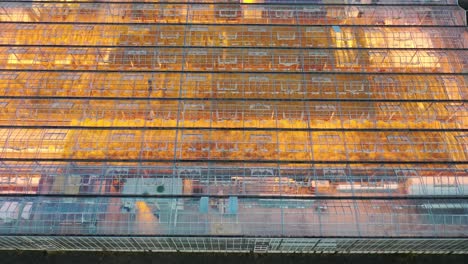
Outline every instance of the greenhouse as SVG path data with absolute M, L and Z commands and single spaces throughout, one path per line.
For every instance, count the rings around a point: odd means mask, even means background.
M 279 252 L 468 253 L 468 34 L 465 11 L 453 0 L 166 0 L 44 1 L 1 1 L 0 7 L 0 249 L 230 252 Z

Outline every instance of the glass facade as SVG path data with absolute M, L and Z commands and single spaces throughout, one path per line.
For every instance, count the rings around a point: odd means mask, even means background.
M 465 11 L 453 0 L 300 0 L 228 1 L 194 0 L 136 1 L 23 1 L 1 1 L 0 8 L 0 249 L 115 250 L 137 251 L 316 252 L 369 252 L 380 253 L 411 252 L 468 253 L 468 34 Z

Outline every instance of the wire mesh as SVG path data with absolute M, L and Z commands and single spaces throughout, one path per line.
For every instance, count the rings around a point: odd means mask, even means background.
M 454 0 L 410 0 L 353 1 L 334 0 L 260 1 L 141 1 L 137 3 L 124 0 L 93 3 L 81 1 L 65 2 L 5 1 L 0 4 L 0 229 L 0 248 L 145 250 L 295 252 L 466 252 L 468 173 L 467 95 L 468 43 L 464 12 Z

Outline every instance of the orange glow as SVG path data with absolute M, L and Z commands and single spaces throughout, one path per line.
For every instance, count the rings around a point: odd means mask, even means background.
M 0 128 L 1 152 L 5 158 L 136 159 L 188 159 L 310 161 L 314 159 L 327 161 L 398 160 L 466 160 L 466 154 L 458 143 L 461 132 L 402 132 L 396 136 L 384 131 L 371 134 L 348 129 L 457 129 L 467 123 L 465 106 L 448 103 L 411 102 L 415 100 L 463 100 L 464 76 L 440 76 L 436 73 L 460 72 L 465 66 L 456 57 L 463 53 L 450 45 L 460 44 L 456 29 L 444 39 L 437 34 L 438 28 L 417 27 L 409 17 L 390 16 L 385 18 L 384 23 L 393 23 L 394 27 L 375 26 L 381 19 L 354 7 L 340 9 L 332 5 L 299 8 L 293 12 L 287 8 L 266 9 L 261 5 L 200 5 L 186 10 L 175 4 L 165 4 L 163 9 L 132 9 L 127 4 L 117 4 L 114 10 L 95 10 L 77 3 L 47 3 L 28 12 L 12 10 L 9 19 L 21 21 L 40 20 L 48 23 L 25 23 L 6 28 L 0 37 L 6 43 L 0 54 L 0 68 L 31 72 L 28 76 L 6 73 L 0 76 L 0 91 L 7 97 L 29 96 L 35 99 L 0 99 L 0 124 L 5 125 L 51 125 L 64 127 L 61 138 L 47 139 L 53 131 L 24 129 L 21 136 L 13 135 L 10 128 Z M 243 0 L 245 4 L 263 3 L 265 1 Z M 90 127 L 85 129 L 66 129 L 71 126 Z M 108 127 L 129 129 L 101 130 Z M 329 131 L 345 129 L 343 134 Z M 128 128 L 159 128 L 134 130 Z M 74 25 L 72 21 L 87 22 Z M 331 129 L 326 132 L 313 129 Z M 374 25 L 356 27 L 348 25 Z M 142 212 L 148 209 L 142 204 Z M 389 103 L 385 100 L 403 102 Z
M 158 218 L 154 216 L 152 211 L 151 209 L 146 202 L 142 201 L 137 201 L 135 202 L 136 210 L 136 219 L 135 219 L 137 231 L 139 233 L 154 233 L 155 231 L 158 227 L 159 226 L 159 222 Z

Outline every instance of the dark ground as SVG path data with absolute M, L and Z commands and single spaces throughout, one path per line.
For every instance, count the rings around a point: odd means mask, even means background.
M 459 0 L 458 2 L 460 6 L 464 8 L 466 10 L 468 10 L 468 4 L 468 0 Z M 467 17 L 466 15 L 467 23 L 468 25 L 468 11 L 467 12 Z
M 466 10 L 468 10 L 468 4 L 468 0 L 458 0 L 459 5 L 465 9 Z M 468 11 L 467 12 L 467 17 L 466 15 L 467 23 L 468 25 Z
M 0 264 L 40 263 L 75 264 L 81 263 L 94 264 L 138 264 L 143 263 L 148 264 L 153 263 L 172 264 L 179 263 L 202 264 L 212 263 L 233 264 L 245 264 L 249 263 L 264 264 L 328 264 L 332 263 L 347 264 L 355 263 L 362 264 L 464 264 L 468 263 L 468 255 L 413 255 L 409 254 L 397 255 L 389 255 L 323 254 L 309 255 L 297 254 L 293 255 L 289 254 L 272 254 L 268 255 L 250 254 L 224 254 L 202 253 L 198 254 L 186 253 L 126 253 L 104 252 L 66 252 L 26 251 L 0 251 Z
M 459 0 L 459 3 L 463 8 L 468 9 L 468 0 Z

